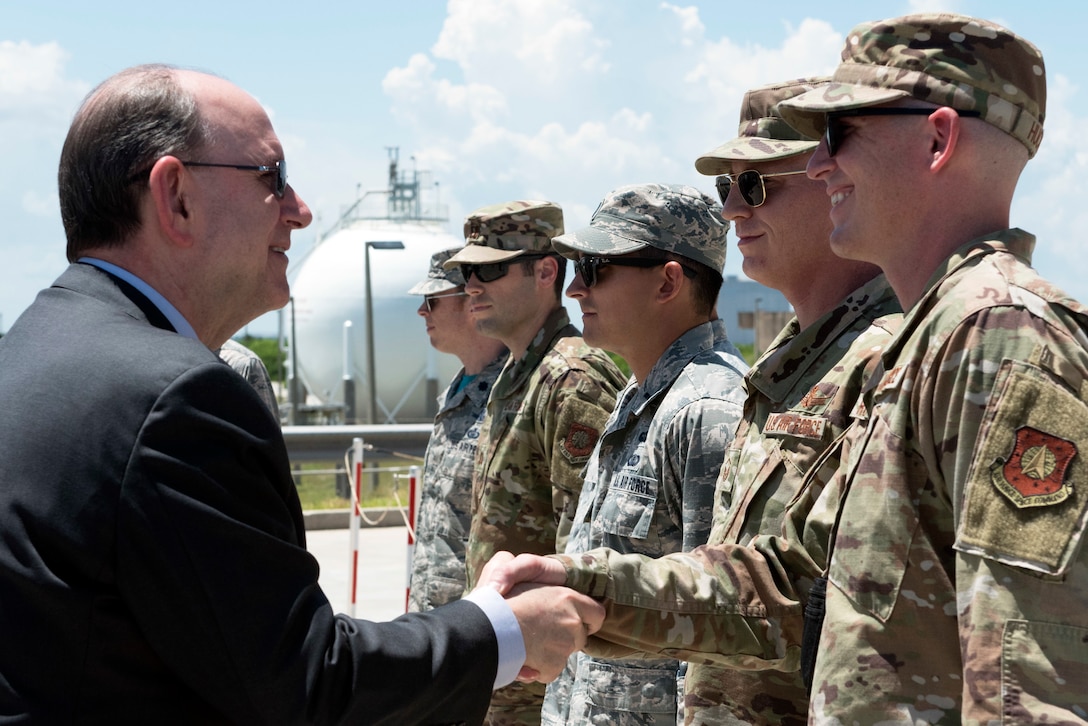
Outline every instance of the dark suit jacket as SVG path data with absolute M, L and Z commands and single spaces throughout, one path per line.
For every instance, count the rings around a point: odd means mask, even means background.
M 478 606 L 463 601 L 434 613 L 377 624 L 335 615 L 318 585 L 318 564 L 305 548 L 303 520 L 279 426 L 250 386 L 199 342 L 178 336 L 145 298 L 128 285 L 89 265 L 75 264 L 39 296 L 0 342 L 0 722 L 185 724 L 410 723 L 480 722 L 487 708 L 498 657 L 493 630 Z

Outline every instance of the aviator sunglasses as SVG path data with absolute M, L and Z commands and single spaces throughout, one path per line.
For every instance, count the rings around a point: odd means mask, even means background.
M 472 275 L 476 276 L 481 283 L 491 283 L 508 275 L 510 265 L 528 259 L 538 259 L 551 256 L 547 254 L 525 254 L 502 262 L 475 264 L 460 264 L 460 270 L 466 284 Z
M 805 174 L 806 170 L 762 174 L 754 170 L 748 170 L 735 174 L 723 174 L 716 178 L 715 185 L 723 207 L 734 183 L 735 183 L 744 202 L 749 206 L 755 208 L 759 207 L 765 203 L 767 195 L 764 179 L 769 178 Z
M 931 115 L 938 109 L 932 108 L 904 107 L 862 107 L 838 111 L 831 111 L 826 114 L 826 126 L 824 134 L 824 139 L 829 157 L 834 157 L 841 146 L 844 137 L 844 132 L 841 118 L 868 116 L 886 116 Z M 959 115 L 963 117 L 981 117 L 980 111 L 952 109 Z
M 576 271 L 580 276 L 585 287 L 591 289 L 598 281 L 598 272 L 600 268 L 608 265 L 625 266 L 643 268 L 647 268 L 665 265 L 671 260 L 665 259 L 641 258 L 634 258 L 622 257 L 614 258 L 598 256 L 584 256 L 573 261 Z M 695 272 L 679 262 L 683 268 L 686 276 L 693 277 Z
M 183 165 L 195 167 L 208 167 L 227 168 L 240 170 L 261 172 L 265 174 L 276 171 L 272 191 L 277 198 L 282 199 L 285 195 L 287 184 L 287 172 L 285 160 L 280 159 L 269 165 L 245 165 L 191 161 L 180 161 Z

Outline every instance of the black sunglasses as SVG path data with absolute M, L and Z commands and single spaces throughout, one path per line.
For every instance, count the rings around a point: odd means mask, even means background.
M 664 259 L 625 257 L 583 256 L 573 261 L 576 271 L 580 276 L 586 288 L 591 288 L 598 282 L 599 270 L 603 266 L 611 265 L 647 268 L 665 265 L 672 260 Z M 690 269 L 685 265 L 679 263 L 682 267 L 686 276 L 691 277 L 695 276 L 695 271 Z
M 502 262 L 474 264 L 463 264 L 459 265 L 462 276 L 467 284 L 472 274 L 476 276 L 481 283 L 491 283 L 508 275 L 510 265 L 528 259 L 539 259 L 553 255 L 546 254 L 525 254 Z
M 450 298 L 467 296 L 467 292 L 462 291 L 450 293 L 425 295 L 424 299 L 428 312 L 433 312 L 435 303 L 434 301 L 445 298 Z
M 276 172 L 272 191 L 276 197 L 282 199 L 285 195 L 287 184 L 287 170 L 285 160 L 280 159 L 270 165 L 245 165 L 191 161 L 181 161 L 185 166 L 202 167 L 211 167 L 226 168 L 265 173 Z
M 747 170 L 735 175 L 731 174 L 720 175 L 716 178 L 715 185 L 723 207 L 732 187 L 735 182 L 743 200 L 749 206 L 755 208 L 764 204 L 766 200 L 766 188 L 763 180 L 767 178 L 805 174 L 806 170 L 762 174 L 754 170 Z
M 864 107 L 839 111 L 831 111 L 826 114 L 826 126 L 824 134 L 824 139 L 829 157 L 834 156 L 840 148 L 844 138 L 843 127 L 840 122 L 841 118 L 868 116 L 897 116 L 920 115 L 930 116 L 938 109 L 934 108 L 899 107 Z M 952 109 L 959 115 L 963 117 L 981 117 L 980 111 Z

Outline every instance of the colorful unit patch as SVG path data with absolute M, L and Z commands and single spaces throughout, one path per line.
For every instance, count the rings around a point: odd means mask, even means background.
M 1011 454 L 1003 464 L 999 458 L 990 469 L 993 482 L 1002 493 L 1019 508 L 1047 506 L 1065 501 L 1072 493 L 1072 486 L 1064 481 L 1067 469 L 1077 452 L 1075 444 L 1026 425 L 1018 429 Z
M 592 452 L 599 436 L 598 429 L 576 422 L 571 425 L 567 436 L 564 440 L 563 446 L 570 455 L 575 458 L 588 457 Z

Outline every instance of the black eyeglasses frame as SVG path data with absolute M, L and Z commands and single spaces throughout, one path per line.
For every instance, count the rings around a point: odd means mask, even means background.
M 940 108 L 907 107 L 862 107 L 858 108 L 827 112 L 825 129 L 823 137 L 829 157 L 834 157 L 841 146 L 843 139 L 842 126 L 838 123 L 840 119 L 847 118 L 869 116 L 930 116 Z M 963 110 L 951 109 L 962 117 L 981 117 L 981 112 L 976 110 Z
M 480 283 L 489 283 L 503 278 L 508 274 L 510 265 L 524 260 L 539 259 L 555 256 L 547 253 L 525 254 L 499 262 L 489 263 L 463 263 L 459 265 L 462 276 L 467 285 L 471 276 L 475 274 Z
M 276 176 L 272 188 L 273 194 L 279 199 L 284 198 L 288 186 L 286 160 L 280 159 L 269 165 L 247 165 L 179 160 L 184 166 L 227 168 L 248 171 L 254 171 L 263 173 L 276 172 Z
M 662 266 L 673 260 L 661 258 L 629 257 L 608 257 L 596 255 L 585 255 L 573 261 L 576 272 L 581 278 L 584 286 L 589 289 L 596 285 L 599 279 L 599 268 L 609 265 L 624 266 L 642 268 L 648 268 Z M 695 271 L 677 260 L 683 269 L 685 276 L 694 277 Z

